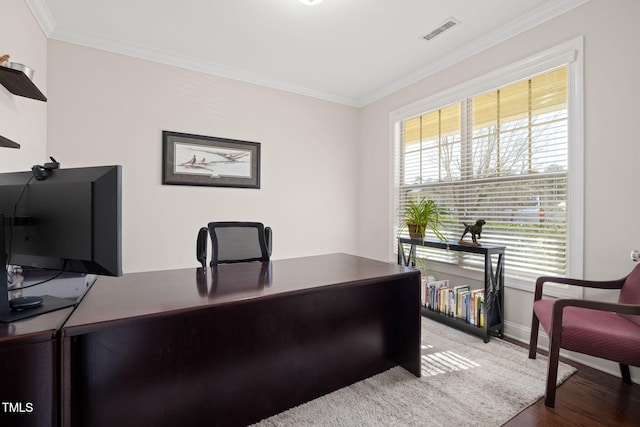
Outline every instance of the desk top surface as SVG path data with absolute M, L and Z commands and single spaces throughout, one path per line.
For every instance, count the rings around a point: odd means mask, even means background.
M 78 306 L 65 325 L 65 336 L 76 335 L 95 328 L 96 324 L 119 321 L 132 318 L 153 316 L 159 313 L 196 309 L 208 306 L 237 304 L 261 298 L 267 298 L 279 295 L 300 293 L 323 287 L 351 285 L 377 281 L 381 278 L 398 278 L 420 274 L 416 271 L 399 265 L 345 254 L 324 255 L 262 262 L 227 264 L 205 269 L 199 268 L 134 273 L 130 273 L 118 278 L 110 277 L 99 278 Z
M 0 322 L 0 342 L 6 342 L 19 339 L 21 343 L 51 340 L 62 327 L 73 309 L 70 307 L 8 323 Z M 33 295 L 51 295 L 57 297 L 77 300 L 82 297 L 87 288 L 84 276 L 73 273 L 63 273 L 56 280 L 42 284 L 36 287 L 23 289 L 19 287 L 12 289 L 11 297 Z M 53 272 L 42 270 L 29 270 L 25 272 L 24 286 L 31 285 L 52 277 Z
M 26 342 L 46 341 L 54 338 L 55 334 L 62 326 L 67 318 L 72 313 L 72 308 L 66 308 L 10 323 L 0 322 L 0 342 L 7 342 L 19 337 L 23 345 Z

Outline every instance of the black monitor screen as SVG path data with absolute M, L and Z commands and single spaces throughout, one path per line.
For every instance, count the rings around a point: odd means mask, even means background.
M 31 172 L 0 173 L 0 211 L 5 215 L 5 250 L 8 264 L 47 269 L 115 276 L 122 276 L 121 257 L 121 166 L 101 166 L 82 168 L 58 169 L 50 171 L 44 180 L 36 180 Z

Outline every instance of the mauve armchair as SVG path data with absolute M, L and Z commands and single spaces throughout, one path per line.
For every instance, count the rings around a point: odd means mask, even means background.
M 622 380 L 626 383 L 631 383 L 629 366 L 640 366 L 640 264 L 626 277 L 618 280 L 604 281 L 595 281 L 556 277 L 541 277 L 537 279 L 534 298 L 529 354 L 529 358 L 536 359 L 539 324 L 542 325 L 549 338 L 549 353 L 547 379 L 545 394 L 545 406 L 554 408 L 559 357 L 560 348 L 613 361 L 619 363 Z M 543 285 L 548 282 L 593 288 L 620 290 L 618 303 L 575 299 L 542 299 Z

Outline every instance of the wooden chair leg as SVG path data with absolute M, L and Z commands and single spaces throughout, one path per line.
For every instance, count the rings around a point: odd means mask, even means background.
M 624 383 L 628 384 L 632 384 L 629 365 L 623 364 L 621 363 L 619 364 L 620 368 L 621 376 Z
M 561 327 L 555 328 L 555 330 L 552 326 L 552 330 L 550 336 L 547 381 L 545 395 L 545 406 L 553 408 L 555 405 L 555 400 L 557 377 L 558 372 L 559 356 L 561 340 Z
M 534 311 L 532 316 L 531 329 L 530 341 L 529 346 L 529 359 L 536 359 L 537 351 L 537 347 L 539 328 L 539 321 Z

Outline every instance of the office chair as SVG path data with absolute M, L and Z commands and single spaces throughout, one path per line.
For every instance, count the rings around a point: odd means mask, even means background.
M 539 324 L 542 325 L 549 338 L 549 354 L 545 401 L 546 407 L 554 407 L 560 348 L 618 362 L 623 382 L 631 384 L 631 380 L 629 366 L 640 366 L 640 264 L 626 277 L 618 280 L 602 281 L 595 281 L 556 277 L 541 277 L 537 279 L 534 300 L 530 342 L 529 358 L 536 359 Z M 543 284 L 547 282 L 560 283 L 569 285 L 603 289 L 620 289 L 618 303 L 614 303 L 576 299 L 542 299 Z
M 269 261 L 272 248 L 272 232 L 270 227 L 264 227 L 263 223 L 253 222 L 212 222 L 208 224 L 208 229 L 212 244 L 212 257 L 210 265 L 214 266 L 220 263 L 244 262 L 253 261 Z

